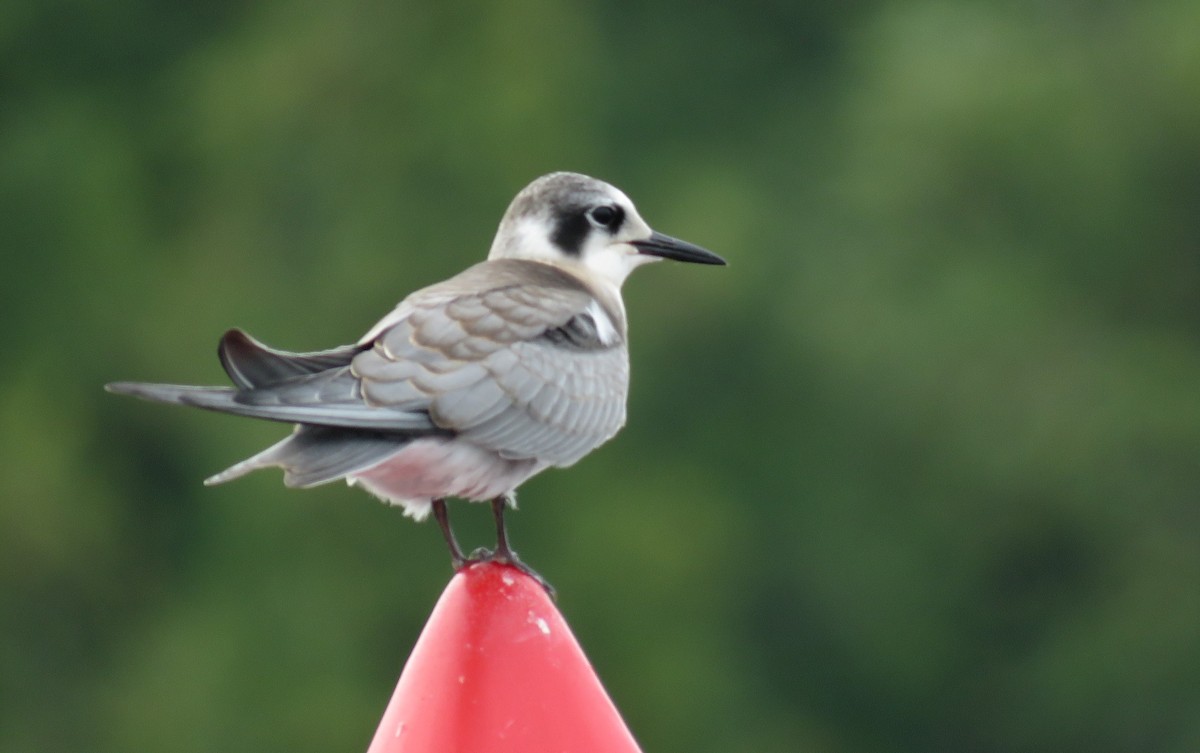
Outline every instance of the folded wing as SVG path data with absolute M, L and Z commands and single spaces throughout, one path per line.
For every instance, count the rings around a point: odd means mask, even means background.
M 628 378 L 628 365 L 623 326 L 581 281 L 555 268 L 534 262 L 508 260 L 483 264 L 492 287 L 446 298 L 447 288 L 476 281 L 462 278 L 476 273 L 477 267 L 444 284 L 410 297 L 404 304 L 405 315 L 377 335 L 371 348 L 354 357 L 351 371 L 360 379 L 363 400 L 380 408 L 407 410 L 423 407 L 437 426 L 453 430 L 457 436 L 509 459 L 535 459 L 547 465 L 568 466 L 616 433 L 624 423 Z

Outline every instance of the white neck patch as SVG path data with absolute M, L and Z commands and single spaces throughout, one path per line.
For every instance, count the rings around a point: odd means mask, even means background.
M 585 312 L 591 317 L 595 324 L 598 337 L 601 343 L 607 346 L 615 344 L 619 339 L 619 334 L 614 323 L 601 305 L 593 299 L 585 308 Z

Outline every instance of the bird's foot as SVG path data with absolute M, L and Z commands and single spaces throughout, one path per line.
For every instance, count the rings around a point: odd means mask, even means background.
M 555 602 L 557 598 L 556 591 L 550 583 L 536 571 L 524 563 L 515 552 L 509 549 L 493 550 L 485 548 L 480 548 L 473 551 L 456 570 L 465 568 L 478 563 L 495 563 L 510 567 L 515 569 L 536 581 L 547 593 Z

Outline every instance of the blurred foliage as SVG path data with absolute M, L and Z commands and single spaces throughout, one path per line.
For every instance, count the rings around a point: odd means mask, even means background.
M 512 193 L 553 168 L 586 171 L 624 187 L 653 225 L 727 255 L 728 269 L 661 266 L 637 273 L 625 289 L 633 328 L 634 387 L 627 430 L 571 471 L 547 473 L 526 485 L 513 526 L 518 547 L 559 588 L 561 606 L 645 750 L 865 753 L 869 751 L 1194 751 L 1200 748 L 1200 55 L 1196 2 L 898 2 L 702 5 L 662 2 L 116 2 L 17 1 L 0 6 L 0 331 L 5 345 L 0 400 L 0 750 L 324 751 L 365 749 L 411 644 L 450 573 L 438 534 L 341 485 L 290 493 L 268 472 L 213 490 L 199 480 L 280 436 L 280 427 L 116 399 L 99 390 L 110 379 L 219 383 L 216 337 L 235 324 L 280 347 L 313 350 L 353 340 L 406 293 L 479 260 Z M 453 507 L 469 546 L 488 541 L 487 510 Z

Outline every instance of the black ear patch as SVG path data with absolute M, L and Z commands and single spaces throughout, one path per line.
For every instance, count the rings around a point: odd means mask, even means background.
M 578 257 L 582 251 L 582 246 L 592 227 L 584 211 L 577 210 L 561 213 L 557 218 L 555 229 L 550 240 L 565 253 L 569 255 Z

